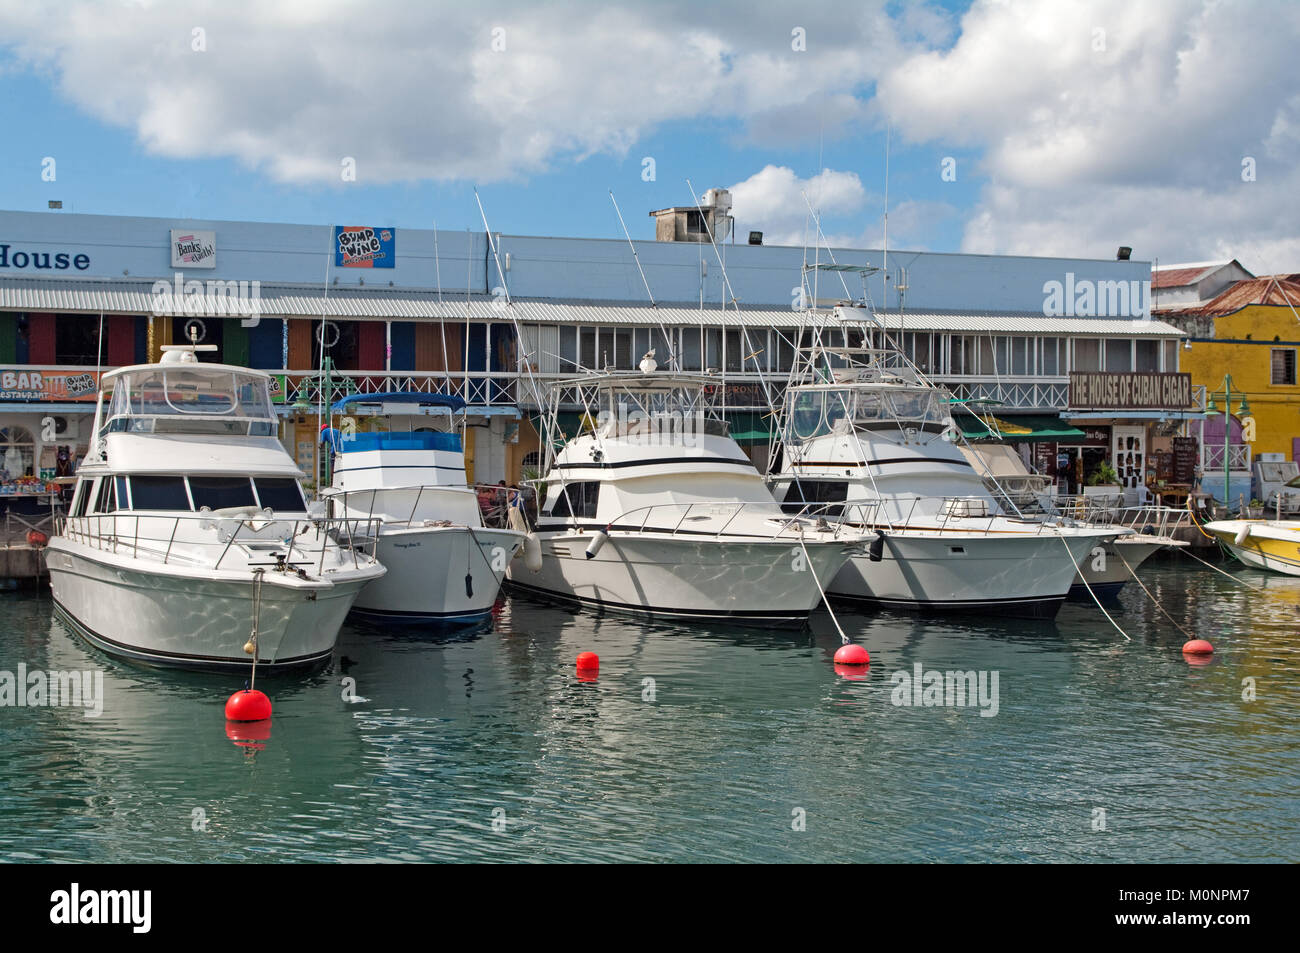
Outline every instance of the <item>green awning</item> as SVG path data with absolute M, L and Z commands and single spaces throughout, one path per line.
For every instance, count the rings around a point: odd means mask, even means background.
M 1084 432 L 1068 424 L 1058 416 L 1046 415 L 1024 415 L 999 417 L 989 414 L 979 417 L 967 414 L 956 414 L 953 419 L 966 438 L 972 440 L 999 440 L 1007 442 L 1057 442 L 1085 438 Z

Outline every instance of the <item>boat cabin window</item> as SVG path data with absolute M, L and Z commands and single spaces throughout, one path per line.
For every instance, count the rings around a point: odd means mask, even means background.
M 254 482 L 260 507 L 272 509 L 277 512 L 304 512 L 306 508 L 300 487 L 295 479 L 286 478 L 256 477 Z
M 116 497 L 114 491 L 114 479 L 105 476 L 98 481 L 98 490 L 94 507 L 94 513 L 113 513 L 116 509 Z
M 85 515 L 89 504 L 92 488 L 92 481 L 88 479 L 82 479 L 78 481 L 74 498 L 71 510 L 71 515 L 75 517 L 80 517 Z
M 837 516 L 841 514 L 848 490 L 848 481 L 836 481 L 804 479 L 792 481 L 782 504 L 783 511 L 787 513 L 796 513 L 805 508 L 816 511 L 817 515 Z
M 591 482 L 571 483 L 564 486 L 558 491 L 551 515 L 558 517 L 571 517 L 581 519 L 596 519 L 598 497 L 600 486 L 599 480 Z
M 184 476 L 148 476 L 138 475 L 131 477 L 131 490 L 132 508 L 136 510 L 191 510 L 191 505 L 186 489 Z
M 251 507 L 256 505 L 251 480 L 247 477 L 191 476 L 188 481 L 195 509 L 201 509 L 205 506 L 213 510 L 235 507 Z

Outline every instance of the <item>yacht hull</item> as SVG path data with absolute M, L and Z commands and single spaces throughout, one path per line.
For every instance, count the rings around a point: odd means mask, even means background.
M 880 607 L 922 612 L 960 612 L 1049 619 L 1055 616 L 1077 574 L 1073 560 L 1080 563 L 1100 540 L 1094 536 L 1060 536 L 1053 534 L 999 535 L 924 535 L 901 532 L 887 535 L 881 560 L 873 563 L 868 556 L 854 556 L 827 588 L 830 597 Z
M 801 625 L 822 600 L 817 581 L 825 585 L 859 546 L 842 542 L 807 542 L 807 560 L 797 538 L 777 540 L 737 540 L 693 539 L 687 535 L 612 534 L 593 559 L 585 556 L 593 534 L 541 532 L 542 569 L 534 574 L 517 560 L 509 570 L 511 587 L 535 596 L 633 614 L 676 619 L 714 619 L 773 625 Z
M 141 568 L 97 558 L 60 538 L 52 540 L 46 554 L 55 605 L 78 634 L 105 652 L 148 664 L 196 669 L 248 671 L 253 658 L 243 650 L 253 626 L 253 580 L 250 572 L 184 572 L 152 565 Z M 265 574 L 258 623 L 258 671 L 307 668 L 325 663 L 332 653 L 340 627 L 358 593 L 375 573 L 359 572 L 326 582 L 277 579 L 277 573 Z
M 381 530 L 375 554 L 389 572 L 364 587 L 352 610 L 363 617 L 390 622 L 418 624 L 469 624 L 487 618 L 496 600 L 509 563 L 523 543 L 524 534 L 508 530 L 455 526 Z
M 1098 561 L 1095 547 L 1080 560 L 1081 570 L 1069 592 L 1069 598 L 1073 601 L 1090 601 L 1089 588 L 1099 597 L 1115 598 L 1126 583 L 1132 579 L 1132 572 L 1159 550 L 1168 546 L 1184 546 L 1188 543 L 1162 537 L 1158 538 L 1136 534 L 1101 544 L 1105 557 Z

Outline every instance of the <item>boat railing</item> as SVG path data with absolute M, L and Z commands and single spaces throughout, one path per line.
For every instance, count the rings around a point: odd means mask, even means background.
M 78 516 L 60 516 L 56 524 L 56 534 L 101 551 L 158 561 L 165 565 L 183 561 L 187 565 L 209 565 L 218 570 L 234 548 L 243 553 L 250 566 L 259 555 L 267 558 L 266 566 L 305 573 L 304 567 L 315 567 L 318 576 L 325 571 L 325 556 L 332 549 L 346 554 L 355 569 L 374 562 L 379 520 L 371 518 L 312 518 L 224 512 L 220 510 L 190 514 L 174 514 L 126 511 Z
M 1187 508 L 1151 504 L 1124 508 L 1118 512 L 1117 522 L 1140 533 L 1162 536 L 1173 536 L 1176 531 L 1193 527 L 1191 516 Z
M 775 539 L 792 530 L 797 533 L 830 531 L 834 537 L 857 543 L 860 533 L 842 519 L 834 518 L 834 510 L 840 504 L 810 504 L 794 514 L 783 512 L 775 501 L 699 501 L 688 503 L 657 503 L 630 509 L 607 521 L 607 528 L 629 529 L 644 532 L 652 528 L 656 531 L 668 530 L 672 536 L 685 535 L 701 535 L 707 531 L 692 528 L 692 524 L 711 519 L 723 519 L 720 525 L 710 531 L 714 539 L 725 535 L 741 515 L 756 516 L 775 525 L 771 533 L 763 538 Z M 745 536 L 758 535 L 747 530 Z
M 364 516 L 350 517 L 374 520 L 376 524 L 392 529 L 408 529 L 429 524 L 429 520 L 422 517 L 417 519 L 421 502 L 439 491 L 472 492 L 485 526 L 492 528 L 507 528 L 511 493 L 523 493 L 525 508 L 529 507 L 529 495 L 535 497 L 535 490 L 492 484 L 426 484 L 415 486 L 367 488 L 354 490 L 344 490 L 328 494 L 327 500 L 341 502 L 343 514 L 364 512 Z M 404 519 L 377 515 L 374 510 L 379 494 L 388 491 L 408 491 L 415 490 L 415 496 Z M 368 506 L 358 506 L 353 502 L 357 497 L 368 498 Z
M 831 515 L 857 531 L 908 532 L 960 532 L 965 535 L 988 535 L 1005 533 L 1007 521 L 1012 521 L 1019 531 L 1041 535 L 1072 521 L 1039 515 L 1025 516 L 1007 512 L 994 500 L 982 495 L 964 496 L 912 497 L 907 499 L 867 500 L 821 504 L 817 515 Z

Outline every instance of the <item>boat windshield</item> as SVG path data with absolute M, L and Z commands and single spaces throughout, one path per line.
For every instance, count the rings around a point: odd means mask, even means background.
M 157 433 L 183 433 L 271 435 L 277 432 L 277 423 L 270 396 L 269 378 L 259 375 L 190 366 L 157 365 L 121 374 L 111 381 L 112 393 L 104 398 L 107 411 L 104 429 L 109 432 Z
M 913 425 L 935 424 L 942 426 L 946 420 L 946 410 L 933 389 L 919 387 L 891 386 L 866 388 L 832 388 L 800 391 L 794 395 L 791 411 L 791 420 L 796 437 L 804 439 L 826 434 L 848 425 L 843 422 L 851 420 L 855 426 L 865 426 L 885 422 Z

